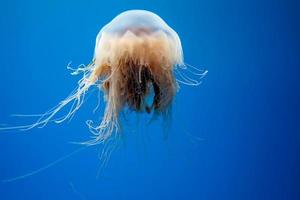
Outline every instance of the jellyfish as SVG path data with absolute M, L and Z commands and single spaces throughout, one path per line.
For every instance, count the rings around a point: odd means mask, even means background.
M 103 91 L 106 104 L 102 120 L 96 125 L 88 119 L 87 123 L 88 127 L 92 133 L 92 139 L 83 144 L 92 145 L 102 143 L 117 135 L 120 129 L 120 113 L 126 108 L 138 112 L 142 112 L 157 115 L 168 115 L 169 110 L 175 96 L 179 88 L 179 83 L 190 85 L 199 85 L 201 77 L 204 77 L 207 71 L 203 71 L 184 63 L 181 41 L 177 33 L 160 17 L 152 12 L 143 10 L 129 10 L 117 15 L 113 20 L 103 27 L 97 35 L 93 58 L 90 64 L 80 66 L 75 69 L 67 67 L 72 70 L 72 75 L 82 75 L 75 90 L 66 98 L 53 108 L 43 114 L 41 114 L 35 123 L 29 125 L 1 128 L 0 129 L 30 129 L 36 127 L 43 127 L 50 122 L 60 123 L 72 118 L 84 102 L 85 96 L 91 87 L 96 87 Z M 58 114 L 69 105 L 67 114 L 58 117 Z M 184 72 L 190 73 L 199 77 L 195 80 Z M 153 98 L 149 103 L 151 93 Z

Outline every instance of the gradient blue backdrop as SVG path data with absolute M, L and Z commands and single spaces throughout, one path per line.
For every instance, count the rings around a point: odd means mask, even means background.
M 239 200 L 252 199 L 300 199 L 300 140 L 299 115 L 300 89 L 299 78 L 300 56 L 299 3 L 281 0 L 248 0 L 244 1 L 226 0 L 197 1 L 199 0 L 121 1 L 108 0 L 104 1 L 77 1 L 1 0 L 0 5 L 0 124 L 25 124 L 32 120 L 9 117 L 14 113 L 42 113 L 63 99 L 75 86 L 80 77 L 71 76 L 66 68 L 69 61 L 75 66 L 89 63 L 92 58 L 95 38 L 100 28 L 119 13 L 128 9 L 145 9 L 155 12 L 168 22 L 178 33 L 182 40 L 186 62 L 199 67 L 204 66 L 209 72 L 202 85 L 197 87 L 182 86 L 174 104 L 173 124 L 167 141 L 163 140 L 161 128 L 159 120 L 145 128 L 145 117 L 132 114 L 126 127 L 124 143 L 112 156 L 100 179 L 95 178 L 100 164 L 98 157 L 100 146 L 93 147 L 82 151 L 45 171 L 25 179 L 10 183 L 0 183 L 0 199 L 155 199 L 235 199 Z M 43 129 L 35 129 L 28 132 L 0 132 L 0 180 L 24 174 L 43 166 L 80 147 L 69 142 L 87 140 L 90 135 L 84 123 L 86 119 L 100 119 L 102 112 L 93 115 L 92 110 L 96 105 L 97 94 L 94 93 L 71 122 L 60 125 L 51 124 Z

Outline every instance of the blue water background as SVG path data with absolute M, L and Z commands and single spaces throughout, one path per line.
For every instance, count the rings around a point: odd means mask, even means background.
M 202 1 L 195 0 L 125 1 L 105 0 L 67 1 L 9 0 L 0 2 L 0 122 L 2 126 L 30 123 L 32 119 L 11 117 L 10 114 L 20 113 L 25 114 L 41 113 L 55 105 L 72 91 L 80 77 L 72 76 L 66 67 L 69 62 L 75 67 L 82 63 L 87 64 L 92 60 L 95 39 L 99 29 L 120 12 L 130 9 L 145 9 L 155 12 L 177 31 L 182 41 L 186 62 L 209 71 L 200 87 L 190 87 L 182 85 L 173 105 L 172 125 L 169 129 L 168 139 L 164 140 L 160 119 L 146 127 L 147 116 L 130 114 L 124 133 L 122 146 L 112 154 L 107 166 L 98 179 L 96 178 L 100 163 L 99 156 L 101 145 L 86 149 L 36 175 L 10 183 L 0 183 L 0 200 L 15 199 L 140 199 L 227 199 L 231 200 L 260 199 L 300 199 L 300 142 L 299 113 L 300 91 L 299 76 L 300 58 L 299 1 L 265 0 L 225 1 L 220 0 Z M 103 112 L 104 104 L 101 100 L 101 112 L 93 114 L 92 110 L 97 105 L 97 92 L 95 91 L 70 122 L 58 125 L 52 123 L 42 129 L 36 129 L 26 132 L 0 132 L 0 180 L 25 174 L 41 167 L 79 148 L 70 142 L 87 140 L 91 136 L 84 122 L 88 119 L 99 120 Z

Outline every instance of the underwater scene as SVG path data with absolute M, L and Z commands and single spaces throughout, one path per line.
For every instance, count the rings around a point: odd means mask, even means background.
M 44 0 L 12 0 L 0 2 L 0 175 L 0 200 L 35 200 L 70 199 L 74 200 L 113 199 L 178 199 L 201 200 L 220 199 L 237 200 L 254 199 L 287 200 L 300 199 L 300 131 L 299 120 L 300 86 L 299 82 L 300 48 L 299 3 L 295 1 L 265 0 L 259 1 L 215 0 L 209 1 L 187 0 L 153 0 L 72 1 Z

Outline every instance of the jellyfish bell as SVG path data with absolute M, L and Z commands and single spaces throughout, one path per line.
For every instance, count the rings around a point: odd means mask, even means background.
M 71 118 L 81 106 L 83 104 L 85 95 L 92 86 L 96 86 L 104 91 L 106 106 L 102 120 L 99 125 L 93 125 L 92 121 L 88 120 L 87 124 L 90 130 L 93 134 L 93 138 L 83 144 L 92 145 L 105 142 L 117 135 L 120 128 L 119 115 L 122 110 L 126 107 L 137 112 L 142 112 L 158 114 L 166 114 L 178 89 L 178 83 L 183 83 L 189 85 L 199 85 L 199 81 L 191 78 L 180 70 L 185 70 L 195 75 L 200 79 L 206 74 L 206 71 L 200 71 L 193 67 L 184 64 L 183 57 L 183 53 L 180 39 L 177 33 L 162 19 L 157 15 L 151 12 L 143 10 L 129 10 L 118 15 L 113 20 L 103 27 L 97 35 L 93 60 L 89 65 L 80 67 L 76 69 L 68 68 L 73 70 L 73 75 L 82 74 L 82 78 L 78 82 L 78 87 L 65 99 L 56 106 L 45 113 L 40 115 L 36 122 L 32 124 L 22 126 L 8 127 L 0 128 L 0 130 L 17 129 L 30 129 L 36 127 L 42 127 L 51 122 L 60 123 Z M 69 108 L 68 112 L 61 116 L 57 116 L 65 108 Z M 151 93 L 153 97 L 152 102 L 147 100 Z M 175 78 L 177 73 L 178 78 Z
M 146 56 L 144 51 L 142 55 L 135 55 L 132 53 L 144 50 L 151 51 L 147 54 L 156 53 L 159 51 L 171 61 L 174 65 L 178 64 L 183 66 L 183 56 L 181 44 L 179 37 L 175 31 L 162 19 L 157 15 L 151 12 L 143 10 L 130 10 L 122 13 L 117 16 L 109 23 L 102 28 L 98 34 L 96 39 L 95 54 L 95 59 L 101 62 L 103 58 L 107 58 L 104 53 L 108 50 L 115 52 L 113 48 L 126 46 L 133 56 L 147 57 Z M 154 45 L 149 45 L 152 41 Z M 145 46 L 142 46 L 144 42 Z

